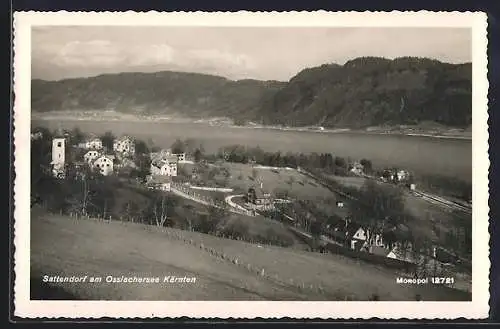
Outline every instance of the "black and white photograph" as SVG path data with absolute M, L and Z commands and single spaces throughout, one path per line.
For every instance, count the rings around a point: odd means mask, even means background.
M 281 16 L 250 20 L 254 14 L 228 14 L 197 23 L 194 14 L 184 13 L 185 23 L 154 24 L 160 14 L 125 24 L 118 13 L 105 24 L 104 15 L 84 23 L 84 13 L 35 14 L 35 23 L 22 25 L 31 15 L 18 15 L 18 63 L 23 66 L 14 83 L 25 86 L 15 109 L 17 193 L 16 245 L 23 244 L 16 257 L 24 257 L 16 269 L 24 273 L 16 291 L 30 303 L 94 301 L 175 302 L 183 301 L 230 302 L 321 302 L 325 311 L 329 302 L 363 306 L 366 315 L 399 313 L 404 311 L 394 303 L 391 309 L 379 302 L 414 302 L 432 309 L 436 300 L 476 314 L 488 309 L 488 209 L 487 100 L 485 18 L 478 13 L 449 14 L 450 25 L 443 24 L 447 16 L 433 16 L 425 26 L 419 15 L 398 18 L 395 14 L 359 16 L 315 20 L 313 16 Z

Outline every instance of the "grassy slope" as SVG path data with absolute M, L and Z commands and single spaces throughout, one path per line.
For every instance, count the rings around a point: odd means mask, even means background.
M 290 194 L 297 198 L 304 200 L 316 200 L 319 198 L 332 197 L 332 193 L 327 189 L 317 184 L 311 179 L 293 170 L 280 170 L 276 173 L 268 169 L 262 169 L 256 168 L 258 178 L 262 180 L 264 189 L 272 193 L 275 189 L 288 190 Z M 257 182 L 251 180 L 253 167 L 250 165 L 234 163 L 226 163 L 223 165 L 230 170 L 232 176 L 229 182 L 230 187 L 246 191 L 252 186 L 258 186 Z M 294 181 L 289 181 L 291 176 Z M 241 175 L 242 180 L 237 179 Z
M 412 300 L 418 292 L 426 300 L 444 300 L 467 299 L 471 296 L 455 290 L 428 286 L 416 287 L 401 286 L 395 283 L 396 274 L 384 269 L 335 255 L 314 254 L 290 249 L 259 246 L 197 233 L 170 229 L 159 230 L 155 227 L 116 222 L 106 223 L 89 220 L 76 220 L 65 217 L 50 215 L 32 217 L 31 234 L 31 267 L 32 277 L 35 282 L 43 275 L 131 275 L 159 276 L 172 275 L 197 277 L 196 284 L 95 284 L 57 284 L 66 292 L 79 298 L 90 299 L 183 300 L 342 300 L 349 296 L 354 299 L 367 300 L 372 293 L 379 293 L 381 300 Z M 204 248 L 217 251 L 224 260 L 199 247 L 202 243 Z M 238 265 L 231 263 L 233 258 L 238 258 Z M 297 288 L 297 283 L 304 284 L 302 289 Z M 259 276 L 263 268 L 266 277 Z

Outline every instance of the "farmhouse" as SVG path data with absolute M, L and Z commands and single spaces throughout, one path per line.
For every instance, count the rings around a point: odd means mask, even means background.
M 127 136 L 123 136 L 122 138 L 116 139 L 115 140 L 113 144 L 113 150 L 118 153 L 120 153 L 125 156 L 131 156 L 135 154 L 135 142 L 131 137 Z
M 408 171 L 404 170 L 398 170 L 396 174 L 397 176 L 397 180 L 401 182 L 401 181 L 405 181 L 409 179 L 409 175 Z
M 95 150 L 91 150 L 84 154 L 84 160 L 89 164 L 91 164 L 101 155 L 99 151 Z
M 246 197 L 247 202 L 254 205 L 261 206 L 268 206 L 272 204 L 271 194 L 267 192 L 262 189 L 262 187 L 250 187 L 248 190 Z
M 99 171 L 102 175 L 106 176 L 112 174 L 113 172 L 113 163 L 114 157 L 107 155 L 102 155 L 96 159 L 93 164 L 93 169 Z
M 151 166 L 150 170 L 152 175 L 169 176 L 177 176 L 177 157 L 172 155 L 166 157 L 162 159 L 156 159 L 151 162 Z
M 170 176 L 156 176 L 150 175 L 149 177 L 148 175 L 146 186 L 150 189 L 154 189 L 163 191 L 167 191 L 167 192 L 171 190 L 171 184 L 172 180 Z
M 184 153 L 180 153 L 176 154 L 171 154 L 177 157 L 177 161 L 180 162 L 185 162 L 186 160 L 186 154 Z
M 171 153 L 170 149 L 166 149 L 168 150 L 162 150 L 158 152 L 151 152 L 150 154 L 150 158 L 153 160 L 160 160 L 164 159 L 168 157 L 174 156 L 177 158 L 177 162 L 185 162 L 186 160 L 186 153 Z
M 77 147 L 84 149 L 91 150 L 102 150 L 103 148 L 102 140 L 96 137 L 92 138 L 91 138 L 86 141 L 82 142 L 77 145 Z

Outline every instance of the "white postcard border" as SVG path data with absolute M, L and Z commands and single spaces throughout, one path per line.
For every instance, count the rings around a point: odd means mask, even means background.
M 98 318 L 102 317 L 121 318 L 172 318 L 185 316 L 195 318 L 283 318 L 364 319 L 376 317 L 382 319 L 425 319 L 486 318 L 489 311 L 489 270 L 488 195 L 488 146 L 487 113 L 488 103 L 486 14 L 478 12 L 325 12 L 259 12 L 215 13 L 193 12 L 161 13 L 157 12 L 137 13 L 129 11 L 120 13 L 106 12 L 14 12 L 14 84 L 15 98 L 14 107 L 15 179 L 14 183 L 15 253 L 15 316 L 29 318 Z M 339 27 L 459 27 L 472 28 L 473 80 L 473 240 L 473 281 L 471 302 L 322 302 L 198 301 L 34 301 L 29 298 L 30 258 L 30 211 L 28 206 L 30 191 L 30 132 L 31 112 L 30 108 L 31 60 L 31 26 L 81 25 L 202 26 L 275 26 L 314 27 L 326 26 Z

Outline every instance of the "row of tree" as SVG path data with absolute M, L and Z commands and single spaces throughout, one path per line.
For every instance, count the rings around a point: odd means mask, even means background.
M 231 145 L 220 148 L 215 157 L 229 162 L 244 163 L 256 163 L 261 165 L 277 167 L 290 167 L 294 168 L 301 167 L 308 167 L 317 168 L 340 175 L 346 175 L 352 165 L 353 161 L 330 153 L 317 153 L 313 152 L 308 154 L 302 153 L 293 153 L 291 152 L 283 153 L 279 151 L 275 152 L 264 151 L 259 147 L 246 147 L 242 145 Z M 360 162 L 368 173 L 373 170 L 371 160 L 363 159 Z

